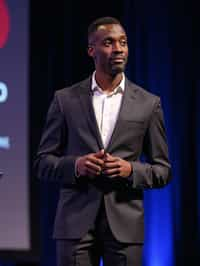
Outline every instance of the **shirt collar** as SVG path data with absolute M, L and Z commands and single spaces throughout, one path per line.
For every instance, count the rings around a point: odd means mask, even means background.
M 125 89 L 125 76 L 123 72 L 122 74 L 122 79 L 119 85 L 115 88 L 111 94 L 118 93 L 116 92 L 121 92 L 123 93 Z M 94 71 L 92 75 L 92 80 L 91 89 L 94 93 L 95 90 L 97 90 L 102 93 L 103 92 L 101 88 L 98 85 L 96 81 L 95 76 L 96 71 Z

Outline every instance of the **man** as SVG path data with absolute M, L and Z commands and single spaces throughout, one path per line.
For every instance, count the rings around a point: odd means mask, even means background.
M 92 76 L 85 80 L 68 88 L 57 91 L 48 113 L 46 124 L 35 163 L 39 178 L 59 182 L 61 187 L 55 222 L 54 236 L 57 246 L 57 260 L 58 266 L 99 266 L 99 259 L 102 255 L 105 266 L 140 266 L 142 261 L 143 233 L 144 220 L 143 213 L 143 188 L 158 188 L 167 184 L 171 177 L 162 110 L 159 97 L 151 94 L 132 83 L 125 77 L 124 72 L 128 56 L 127 36 L 124 29 L 117 19 L 109 17 L 96 19 L 88 28 L 88 55 L 94 59 L 95 71 Z M 141 162 L 140 158 L 142 154 L 146 155 L 148 162 Z

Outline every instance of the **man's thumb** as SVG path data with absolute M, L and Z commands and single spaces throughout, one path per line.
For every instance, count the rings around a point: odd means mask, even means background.
M 106 150 L 102 149 L 100 151 L 96 153 L 96 157 L 101 158 L 105 156 L 105 151 Z

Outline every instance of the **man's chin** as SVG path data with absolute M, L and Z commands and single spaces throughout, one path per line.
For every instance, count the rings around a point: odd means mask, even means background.
M 123 72 L 124 72 L 125 68 L 125 66 L 113 66 L 111 69 L 111 75 L 114 76 Z

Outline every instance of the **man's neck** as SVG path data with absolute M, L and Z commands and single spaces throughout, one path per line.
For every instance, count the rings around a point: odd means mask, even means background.
M 112 92 L 120 83 L 123 77 L 123 74 L 121 73 L 119 73 L 114 76 L 109 75 L 104 73 L 98 72 L 96 70 L 95 77 L 96 81 L 98 85 L 103 91 L 108 92 Z

